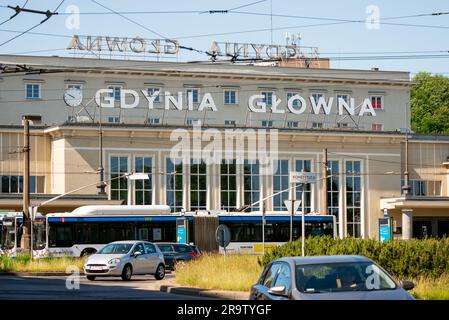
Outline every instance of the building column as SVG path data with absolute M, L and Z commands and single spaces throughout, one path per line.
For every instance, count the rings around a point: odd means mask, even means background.
M 411 209 L 402 209 L 402 239 L 404 240 L 408 240 L 412 238 L 413 232 L 413 210 Z

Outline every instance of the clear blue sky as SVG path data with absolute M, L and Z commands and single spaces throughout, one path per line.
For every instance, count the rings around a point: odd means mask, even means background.
M 446 28 L 437 28 L 402 26 L 381 24 L 378 30 L 369 30 L 364 23 L 350 23 L 324 26 L 300 27 L 305 25 L 325 23 L 330 21 L 300 18 L 272 17 L 273 44 L 285 44 L 285 32 L 302 33 L 301 45 L 318 47 L 322 57 L 330 56 L 335 57 L 344 56 L 350 52 L 385 52 L 444 51 L 449 51 L 449 15 L 431 16 L 388 20 L 384 22 L 441 26 Z M 449 11 L 449 2 L 445 0 L 399 0 L 391 1 L 339 0 L 296 1 L 276 0 L 269 0 L 236 10 L 244 12 L 270 14 L 270 6 L 273 14 L 354 20 L 365 20 L 368 15 L 365 11 L 369 5 L 378 5 L 381 19 L 392 17 Z M 226 14 L 192 13 L 138 14 L 127 17 L 166 37 L 176 39 L 183 37 L 214 33 L 233 32 L 267 28 L 271 26 L 271 17 L 231 12 Z M 146 38 L 159 38 L 154 34 L 116 15 L 80 15 L 80 29 L 70 30 L 66 28 L 66 16 L 62 15 L 53 17 L 47 22 L 33 30 L 33 32 L 52 33 L 70 36 L 74 34 L 104 35 L 133 37 L 137 35 Z M 96 0 L 102 4 L 120 12 L 129 11 L 199 11 L 232 9 L 258 0 L 208 1 L 204 0 L 188 1 L 183 0 L 143 1 Z M 402 70 L 414 73 L 421 71 L 449 74 L 448 58 L 441 59 L 352 61 L 332 61 L 332 67 L 341 68 L 365 68 L 378 67 L 384 70 Z M 40 55 L 69 55 L 64 49 L 68 45 L 69 38 L 25 34 L 21 37 L 0 47 L 0 53 L 19 53 L 36 50 L 60 49 L 53 51 L 34 53 Z M 219 41 L 265 43 L 271 43 L 271 31 L 186 38 L 179 40 L 182 45 L 208 51 L 212 40 Z M 0 26 L 0 42 L 3 42 L 17 34 L 3 31 L 8 30 L 24 31 L 43 20 L 43 16 L 27 13 L 22 13 L 17 17 Z M 77 5 L 81 12 L 109 12 L 105 9 L 89 0 L 66 0 L 58 11 L 63 13 L 69 5 Z M 28 0 L 27 8 L 43 10 L 53 10 L 61 0 Z M 3 7 L 7 5 L 23 5 L 26 0 L 1 0 L 0 5 L 0 23 L 12 16 L 13 10 Z M 207 56 L 185 51 L 181 51 L 180 61 L 207 60 Z

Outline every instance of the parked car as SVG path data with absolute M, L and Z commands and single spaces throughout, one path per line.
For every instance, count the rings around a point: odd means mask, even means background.
M 164 279 L 165 273 L 165 267 L 164 256 L 157 246 L 152 243 L 144 241 L 116 241 L 108 244 L 101 249 L 96 253 L 88 257 L 84 267 L 84 272 L 88 279 L 93 281 L 96 277 L 115 276 L 120 276 L 124 281 L 129 281 L 133 275 L 141 275 L 152 274 L 158 280 Z
M 250 300 L 282 300 L 286 299 L 297 300 L 324 300 L 328 299 L 337 300 L 415 300 L 406 290 L 414 289 L 414 283 L 404 280 L 398 282 L 381 267 L 368 258 L 361 256 L 352 256 L 338 255 L 334 256 L 291 257 L 274 260 L 266 266 L 258 281 L 251 289 Z
M 176 263 L 182 261 L 188 261 L 192 259 L 197 258 L 202 254 L 196 245 L 191 244 L 171 243 L 155 243 L 163 253 L 167 269 L 174 270 Z

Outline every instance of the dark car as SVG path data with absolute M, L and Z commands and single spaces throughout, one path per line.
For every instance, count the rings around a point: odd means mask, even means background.
M 251 287 L 250 300 L 325 300 L 329 299 L 336 300 L 415 300 L 406 290 L 411 290 L 415 286 L 412 282 L 404 280 L 397 282 L 382 268 L 368 258 L 361 256 L 338 255 L 334 256 L 293 257 L 277 259 L 267 265 L 256 284 Z
M 162 252 L 164 256 L 166 267 L 168 269 L 174 270 L 176 263 L 183 261 L 187 261 L 200 257 L 201 253 L 197 246 L 192 244 L 170 243 L 156 243 L 156 244 Z

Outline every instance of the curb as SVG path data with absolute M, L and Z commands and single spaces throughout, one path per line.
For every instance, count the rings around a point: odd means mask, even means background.
M 71 273 L 61 272 L 0 272 L 0 276 L 67 276 L 72 275 Z M 80 275 L 84 275 L 83 271 L 78 274 Z
M 159 291 L 173 294 L 177 294 L 193 296 L 200 297 L 205 297 L 217 299 L 236 300 L 249 300 L 249 294 L 245 292 L 229 291 L 217 290 L 197 288 L 189 287 L 185 287 L 166 285 L 161 285 Z

